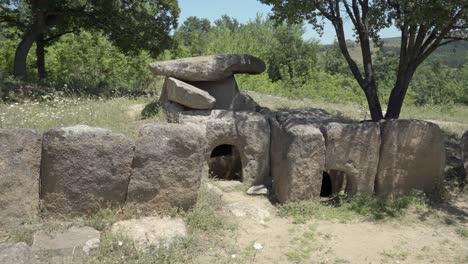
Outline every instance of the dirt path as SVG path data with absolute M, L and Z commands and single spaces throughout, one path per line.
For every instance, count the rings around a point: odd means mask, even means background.
M 225 203 L 224 210 L 228 215 L 233 216 L 238 226 L 237 231 L 228 238 L 246 252 L 251 252 L 249 256 L 244 258 L 245 263 L 468 263 L 468 242 L 467 238 L 457 234 L 457 226 L 466 226 L 466 218 L 459 219 L 458 225 L 430 224 L 414 221 L 392 221 L 380 222 L 368 221 L 310 220 L 303 224 L 294 224 L 292 219 L 278 217 L 276 208 L 263 196 L 252 197 L 235 188 L 224 183 L 215 182 L 217 192 L 222 193 L 222 198 Z M 459 201 L 460 210 L 465 213 L 467 201 Z M 236 263 L 237 254 L 231 254 L 232 263 Z

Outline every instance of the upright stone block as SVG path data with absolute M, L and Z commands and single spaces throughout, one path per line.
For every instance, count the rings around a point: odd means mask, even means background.
M 353 195 L 359 193 L 365 193 L 372 194 L 374 190 L 375 180 L 379 163 L 381 140 L 380 133 L 381 133 L 379 124 L 374 122 L 366 122 L 368 123 L 348 124 L 331 123 L 322 127 L 326 143 L 326 158 L 325 167 L 331 178 L 334 176 L 331 172 L 336 171 L 342 172 L 346 178 L 344 180 L 345 186 L 335 186 L 338 187 L 344 187 L 345 192 L 349 195 Z M 332 188 L 335 182 L 340 182 L 340 179 L 331 179 Z
M 194 125 L 187 125 L 157 123 L 145 125 L 140 131 L 140 134 L 136 144 L 132 175 L 128 190 L 128 196 L 127 200 L 128 206 L 142 208 L 150 210 L 155 209 L 165 209 L 173 207 L 187 209 L 195 205 L 202 175 L 204 167 L 203 159 L 204 149 L 204 136 L 202 130 Z
M 438 126 L 432 123 L 419 120 L 389 120 L 382 123 L 382 143 L 379 167 L 376 182 L 376 192 L 378 196 L 390 198 L 396 198 L 409 193 L 414 189 L 422 190 L 428 193 L 434 191 L 436 185 L 443 180 L 445 164 L 445 157 L 444 140 L 442 132 Z
M 466 174 L 466 178 L 468 178 L 468 131 L 466 131 L 462 137 L 461 143 L 462 153 L 462 162 L 463 162 Z
M 61 213 L 90 213 L 102 207 L 114 205 L 123 205 L 125 201 L 130 174 L 133 155 L 133 143 L 123 135 L 104 129 L 85 126 L 76 126 L 72 127 L 56 128 L 44 133 L 43 142 L 43 155 L 41 167 L 41 196 L 49 211 Z
M 281 203 L 313 199 L 320 196 L 322 180 L 322 175 L 325 168 L 325 142 L 321 132 L 314 125 L 304 124 L 290 124 L 286 126 L 277 125 L 273 126 L 271 155 L 272 156 L 271 169 L 273 177 L 273 188 L 277 198 Z
M 29 129 L 0 129 L 0 225 L 12 223 L 20 223 L 32 219 L 37 215 L 39 203 L 39 181 L 41 153 L 41 142 L 42 138 L 41 134 Z

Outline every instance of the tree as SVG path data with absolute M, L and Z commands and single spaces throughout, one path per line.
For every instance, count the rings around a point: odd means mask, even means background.
M 190 50 L 190 55 L 193 56 L 201 55 L 204 44 L 206 40 L 206 35 L 211 29 L 211 24 L 208 19 L 200 18 L 193 16 L 186 19 L 183 23 L 177 30 L 174 37 L 177 40 L 178 44 L 182 44 L 184 47 L 188 47 Z
M 230 30 L 232 32 L 236 31 L 240 27 L 240 23 L 234 18 L 232 18 L 226 15 L 222 15 L 220 19 L 215 20 L 214 24 L 215 24 L 216 27 L 220 27 L 224 26 Z
M 82 29 L 102 31 L 106 34 L 107 38 L 124 51 L 133 52 L 143 49 L 151 51 L 153 55 L 157 55 L 165 49 L 171 42 L 170 32 L 177 26 L 179 8 L 176 0 L 0 0 L 0 26 L 14 27 L 22 33 L 20 42 L 16 48 L 13 73 L 15 77 L 26 80 L 26 58 L 33 44 L 36 43 L 37 64 L 40 78 L 45 78 L 44 47 L 66 34 L 76 32 Z
M 285 77 L 292 78 L 297 75 L 302 76 L 309 74 L 310 70 L 316 65 L 317 59 L 317 53 L 318 47 L 317 43 L 304 41 L 302 37 L 305 31 L 302 25 L 279 25 L 273 29 L 274 42 L 270 43 L 269 54 L 267 59 L 268 65 L 268 75 L 272 81 L 277 81 Z
M 401 41 L 398 67 L 395 82 L 392 89 L 385 118 L 390 119 L 399 117 L 405 96 L 413 76 L 418 66 L 439 47 L 455 41 L 468 39 L 467 28 L 468 14 L 466 10 L 468 6 L 467 0 L 447 0 L 441 1 L 425 0 L 297 0 L 259 0 L 263 3 L 273 5 L 273 15 L 276 19 L 294 22 L 309 21 L 318 32 L 323 32 L 323 20 L 327 20 L 333 25 L 341 51 L 354 77 L 364 92 L 371 112 L 372 120 L 377 121 L 383 118 L 382 108 L 378 97 L 376 77 L 371 50 L 371 42 L 380 43 L 379 33 L 381 29 L 395 25 L 401 32 Z M 362 52 L 362 67 L 351 57 L 346 42 L 344 27 L 344 19 L 349 19 L 353 25 L 356 36 Z

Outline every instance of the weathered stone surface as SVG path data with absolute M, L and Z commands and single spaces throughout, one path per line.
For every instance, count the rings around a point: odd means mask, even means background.
M 382 123 L 382 142 L 380 160 L 376 182 L 376 192 L 379 196 L 393 198 L 407 194 L 413 189 L 422 190 L 426 192 L 432 192 L 434 188 L 442 179 L 444 173 L 445 161 L 445 155 L 443 134 L 438 126 L 428 122 L 417 120 L 391 120 Z
M 267 120 L 261 114 L 246 112 L 237 112 L 217 110 L 202 112 L 202 111 L 185 112 L 179 116 L 179 122 L 185 124 L 194 124 L 205 127 L 206 148 L 205 149 L 205 161 L 209 161 L 213 150 L 217 147 L 223 145 L 231 145 L 237 148 L 240 153 L 242 168 L 242 180 L 245 185 L 256 185 L 263 184 L 265 179 L 269 174 L 269 164 L 270 128 Z
M 272 155 L 271 169 L 273 180 L 273 189 L 279 202 L 283 203 L 287 202 L 312 199 L 320 196 L 322 178 L 322 174 L 325 168 L 325 142 L 321 132 L 313 125 L 289 123 L 285 123 L 284 126 L 276 125 L 272 126 L 271 157 Z
M 39 231 L 34 234 L 32 249 L 36 253 L 41 255 L 48 254 L 59 256 L 86 256 L 92 253 L 91 249 L 96 249 L 96 244 L 99 245 L 100 237 L 100 232 L 90 227 L 71 227 L 70 229 L 63 231 L 58 231 L 50 232 Z
M 193 109 L 211 109 L 215 106 L 216 99 L 207 92 L 185 82 L 172 78 L 168 78 L 167 83 L 167 95 L 169 100 L 180 104 Z
M 216 55 L 188 58 L 180 59 L 169 61 L 156 62 L 150 64 L 150 68 L 154 74 L 177 78 L 177 79 L 185 81 L 219 81 L 227 78 L 237 73 L 258 74 L 262 73 L 266 68 L 264 62 L 254 56 L 243 54 L 219 54 L 221 55 Z
M 49 211 L 63 213 L 88 213 L 104 206 L 113 205 L 123 205 L 126 197 L 128 182 L 130 177 L 133 152 L 133 143 L 122 134 L 113 133 L 108 130 L 83 126 L 68 127 L 52 129 L 44 133 L 43 142 L 43 154 L 41 168 L 41 195 Z
M 466 173 L 467 176 L 466 176 L 468 179 L 468 131 L 466 131 L 462 137 L 461 147 L 462 149 L 462 160 L 464 164 L 464 166 Z
M 179 239 L 184 239 L 187 235 L 187 229 L 183 220 L 178 218 L 161 217 L 146 217 L 142 218 L 122 221 L 116 223 L 112 226 L 111 231 L 115 236 L 122 236 L 133 241 L 141 250 L 152 246 L 158 248 L 163 247 L 167 248 L 174 242 Z
M 162 209 L 172 207 L 176 207 L 187 209 L 191 207 L 195 204 L 204 167 L 203 159 L 204 149 L 204 140 L 203 131 L 196 126 L 192 125 L 169 124 L 156 123 L 146 125 L 140 130 L 140 134 L 136 144 L 133 166 L 133 171 L 128 190 L 128 195 L 127 202 L 129 206 L 133 206 L 150 209 Z
M 345 173 L 346 181 L 345 192 L 350 195 L 358 193 L 365 193 L 372 194 L 374 189 L 376 175 L 379 162 L 381 140 L 380 133 L 380 127 L 378 123 L 367 122 L 369 123 L 351 124 L 347 124 L 331 123 L 322 127 L 322 131 L 324 135 L 326 144 L 326 157 L 325 168 L 329 173 L 330 177 L 334 177 L 332 171 L 339 171 Z M 333 187 L 339 179 L 331 179 Z
M 312 108 L 306 108 L 308 109 L 303 109 L 283 111 L 278 111 L 275 116 L 278 123 L 281 127 L 289 127 L 300 124 L 307 125 L 313 125 L 318 128 L 321 126 L 334 121 L 333 117 L 329 113 L 322 109 Z
M 232 109 L 235 111 L 245 111 L 258 112 L 256 111 L 260 109 L 260 106 L 255 102 L 251 96 L 243 92 L 240 92 L 234 99 L 232 103 Z
M 240 93 L 235 78 L 231 76 L 224 79 L 218 81 L 202 82 L 189 82 L 190 84 L 207 92 L 217 100 L 213 108 L 214 109 L 233 110 L 234 106 L 235 98 L 237 98 Z
M 0 244 L 0 263 L 11 264 L 31 264 L 38 263 L 34 257 L 31 251 L 30 247 L 28 247 L 26 243 L 22 242 L 20 243 L 12 244 L 10 243 Z
M 241 190 L 245 187 L 244 186 L 241 181 L 234 181 L 236 180 L 230 181 L 221 180 L 219 181 L 213 181 L 213 185 L 218 188 L 222 191 L 227 192 L 232 192 L 237 190 Z
M 35 217 L 38 211 L 39 203 L 39 181 L 41 153 L 41 142 L 42 136 L 38 133 L 32 130 L 24 129 L 0 129 L 0 225 L 11 223 L 17 223 L 29 220 Z

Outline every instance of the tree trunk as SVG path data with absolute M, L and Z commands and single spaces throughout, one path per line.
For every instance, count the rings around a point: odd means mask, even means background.
M 407 67 L 405 71 L 399 71 L 399 76 L 397 76 L 397 80 L 394 87 L 391 92 L 388 105 L 386 114 L 384 119 L 398 119 L 400 115 L 404 100 L 410 83 L 413 76 L 415 72 L 415 67 Z
M 383 119 L 382 109 L 381 106 L 379 98 L 377 94 L 377 89 L 375 81 L 371 81 L 373 82 L 368 83 L 363 89 L 365 93 L 369 108 L 371 115 L 372 121 L 376 122 L 382 119 Z
M 16 78 L 24 80 L 27 78 L 27 57 L 32 45 L 35 41 L 40 32 L 34 25 L 31 29 L 26 32 L 16 49 L 14 61 L 14 66 L 13 73 Z
M 45 44 L 44 36 L 45 35 L 41 34 L 37 37 L 36 42 L 36 56 L 37 60 L 36 61 L 38 72 L 38 76 L 40 80 L 44 80 L 47 76 L 45 62 L 45 52 L 44 48 L 46 43 Z

